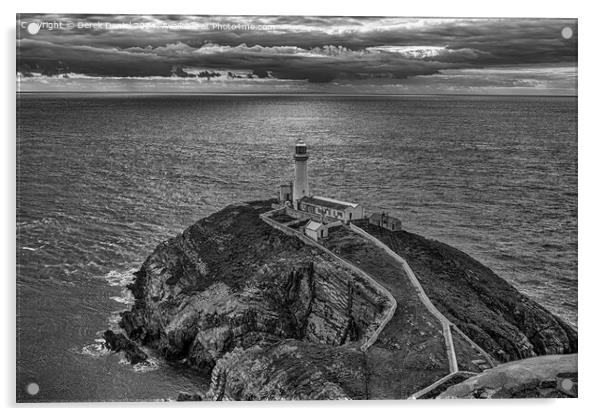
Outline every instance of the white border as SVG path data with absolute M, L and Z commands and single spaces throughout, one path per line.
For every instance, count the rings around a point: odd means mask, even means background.
M 2 142 L 1 182 L 4 199 L 2 206 L 2 244 L 0 251 L 3 272 L 4 317 L 2 325 L 1 403 L 15 410 L 15 115 L 15 13 L 135 13 L 206 14 L 332 15 L 355 16 L 367 15 L 460 17 L 562 17 L 579 19 L 579 221 L 579 283 L 580 398 L 575 400 L 460 401 L 316 403 L 260 403 L 178 404 L 178 409 L 169 409 L 170 404 L 113 403 L 89 405 L 50 405 L 44 407 L 18 406 L 21 411 L 30 412 L 41 410 L 50 414 L 103 414 L 117 411 L 132 412 L 134 407 L 146 413 L 159 414 L 168 411 L 198 413 L 282 415 L 305 415 L 317 412 L 363 414 L 374 407 L 378 412 L 396 413 L 415 412 L 427 414 L 465 415 L 469 413 L 500 415 L 529 413 L 562 414 L 592 413 L 597 407 L 598 385 L 601 369 L 599 310 L 596 306 L 602 276 L 597 260 L 600 256 L 600 178 L 601 136 L 598 130 L 600 92 L 600 51 L 597 42 L 600 38 L 600 17 L 593 1 L 589 7 L 574 1 L 544 1 L 507 0 L 493 4 L 482 1 L 449 1 L 395 2 L 374 0 L 353 4 L 349 1 L 308 0 L 294 4 L 281 1 L 248 1 L 232 0 L 217 2 L 161 2 L 110 0 L 86 4 L 80 1 L 29 1 L 18 4 L 4 2 L 2 6 L 3 59 L 0 68 L 5 93 L 1 105 L 5 132 Z

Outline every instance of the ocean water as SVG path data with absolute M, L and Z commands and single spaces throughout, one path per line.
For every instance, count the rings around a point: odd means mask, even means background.
M 293 176 L 292 150 L 299 138 L 309 145 L 310 186 L 315 194 L 359 202 L 372 210 L 385 210 L 402 219 L 405 229 L 449 243 L 475 257 L 518 288 L 575 326 L 577 321 L 577 98 L 541 97 L 389 97 L 209 96 L 44 95 L 26 94 L 17 97 L 17 397 L 24 401 L 79 401 L 175 399 L 178 391 L 202 388 L 207 381 L 190 371 L 154 357 L 148 366 L 132 368 L 117 355 L 101 350 L 101 332 L 117 326 L 118 313 L 132 301 L 126 287 L 132 273 L 159 242 L 182 231 L 185 227 L 231 203 L 275 196 L 277 185 Z M 41 391 L 33 397 L 24 392 L 26 384 L 37 382 Z

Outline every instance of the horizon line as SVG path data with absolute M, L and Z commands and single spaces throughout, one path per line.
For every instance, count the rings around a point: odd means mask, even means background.
M 362 97 L 395 97 L 418 96 L 482 96 L 505 97 L 557 97 L 578 98 L 578 94 L 511 94 L 465 93 L 419 93 L 397 94 L 381 94 L 351 93 L 314 93 L 310 92 L 302 93 L 259 93 L 201 92 L 146 92 L 140 91 L 136 92 L 128 91 L 16 91 L 16 95 L 25 94 L 63 94 L 94 95 L 112 94 L 133 95 L 177 95 L 200 96 L 339 96 Z

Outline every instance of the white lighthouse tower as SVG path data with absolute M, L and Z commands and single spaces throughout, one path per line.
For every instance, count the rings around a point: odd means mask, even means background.
M 298 200 L 306 196 L 310 196 L 307 168 L 308 153 L 307 152 L 307 144 L 300 142 L 295 145 L 295 153 L 294 157 L 295 163 L 295 177 L 293 187 L 293 204 L 296 210 L 298 206 Z

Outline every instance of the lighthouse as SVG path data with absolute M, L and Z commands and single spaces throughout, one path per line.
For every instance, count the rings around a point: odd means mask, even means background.
M 319 228 L 319 224 L 329 224 L 333 226 L 342 222 L 347 223 L 365 217 L 364 209 L 360 204 L 342 201 L 337 199 L 321 196 L 311 195 L 309 187 L 307 164 L 309 157 L 307 150 L 307 145 L 300 141 L 295 145 L 294 161 L 295 165 L 295 176 L 293 181 L 278 185 L 278 198 L 279 204 L 273 204 L 274 212 L 282 210 L 289 216 L 298 220 L 310 219 L 316 224 L 306 225 L 306 234 L 315 239 L 328 237 L 327 229 Z M 393 228 L 397 231 L 397 225 Z
M 293 203 L 296 209 L 297 208 L 298 200 L 306 196 L 310 196 L 309 187 L 307 168 L 308 153 L 307 152 L 307 145 L 302 142 L 296 143 L 294 156 L 295 164 L 295 175 L 293 187 Z

